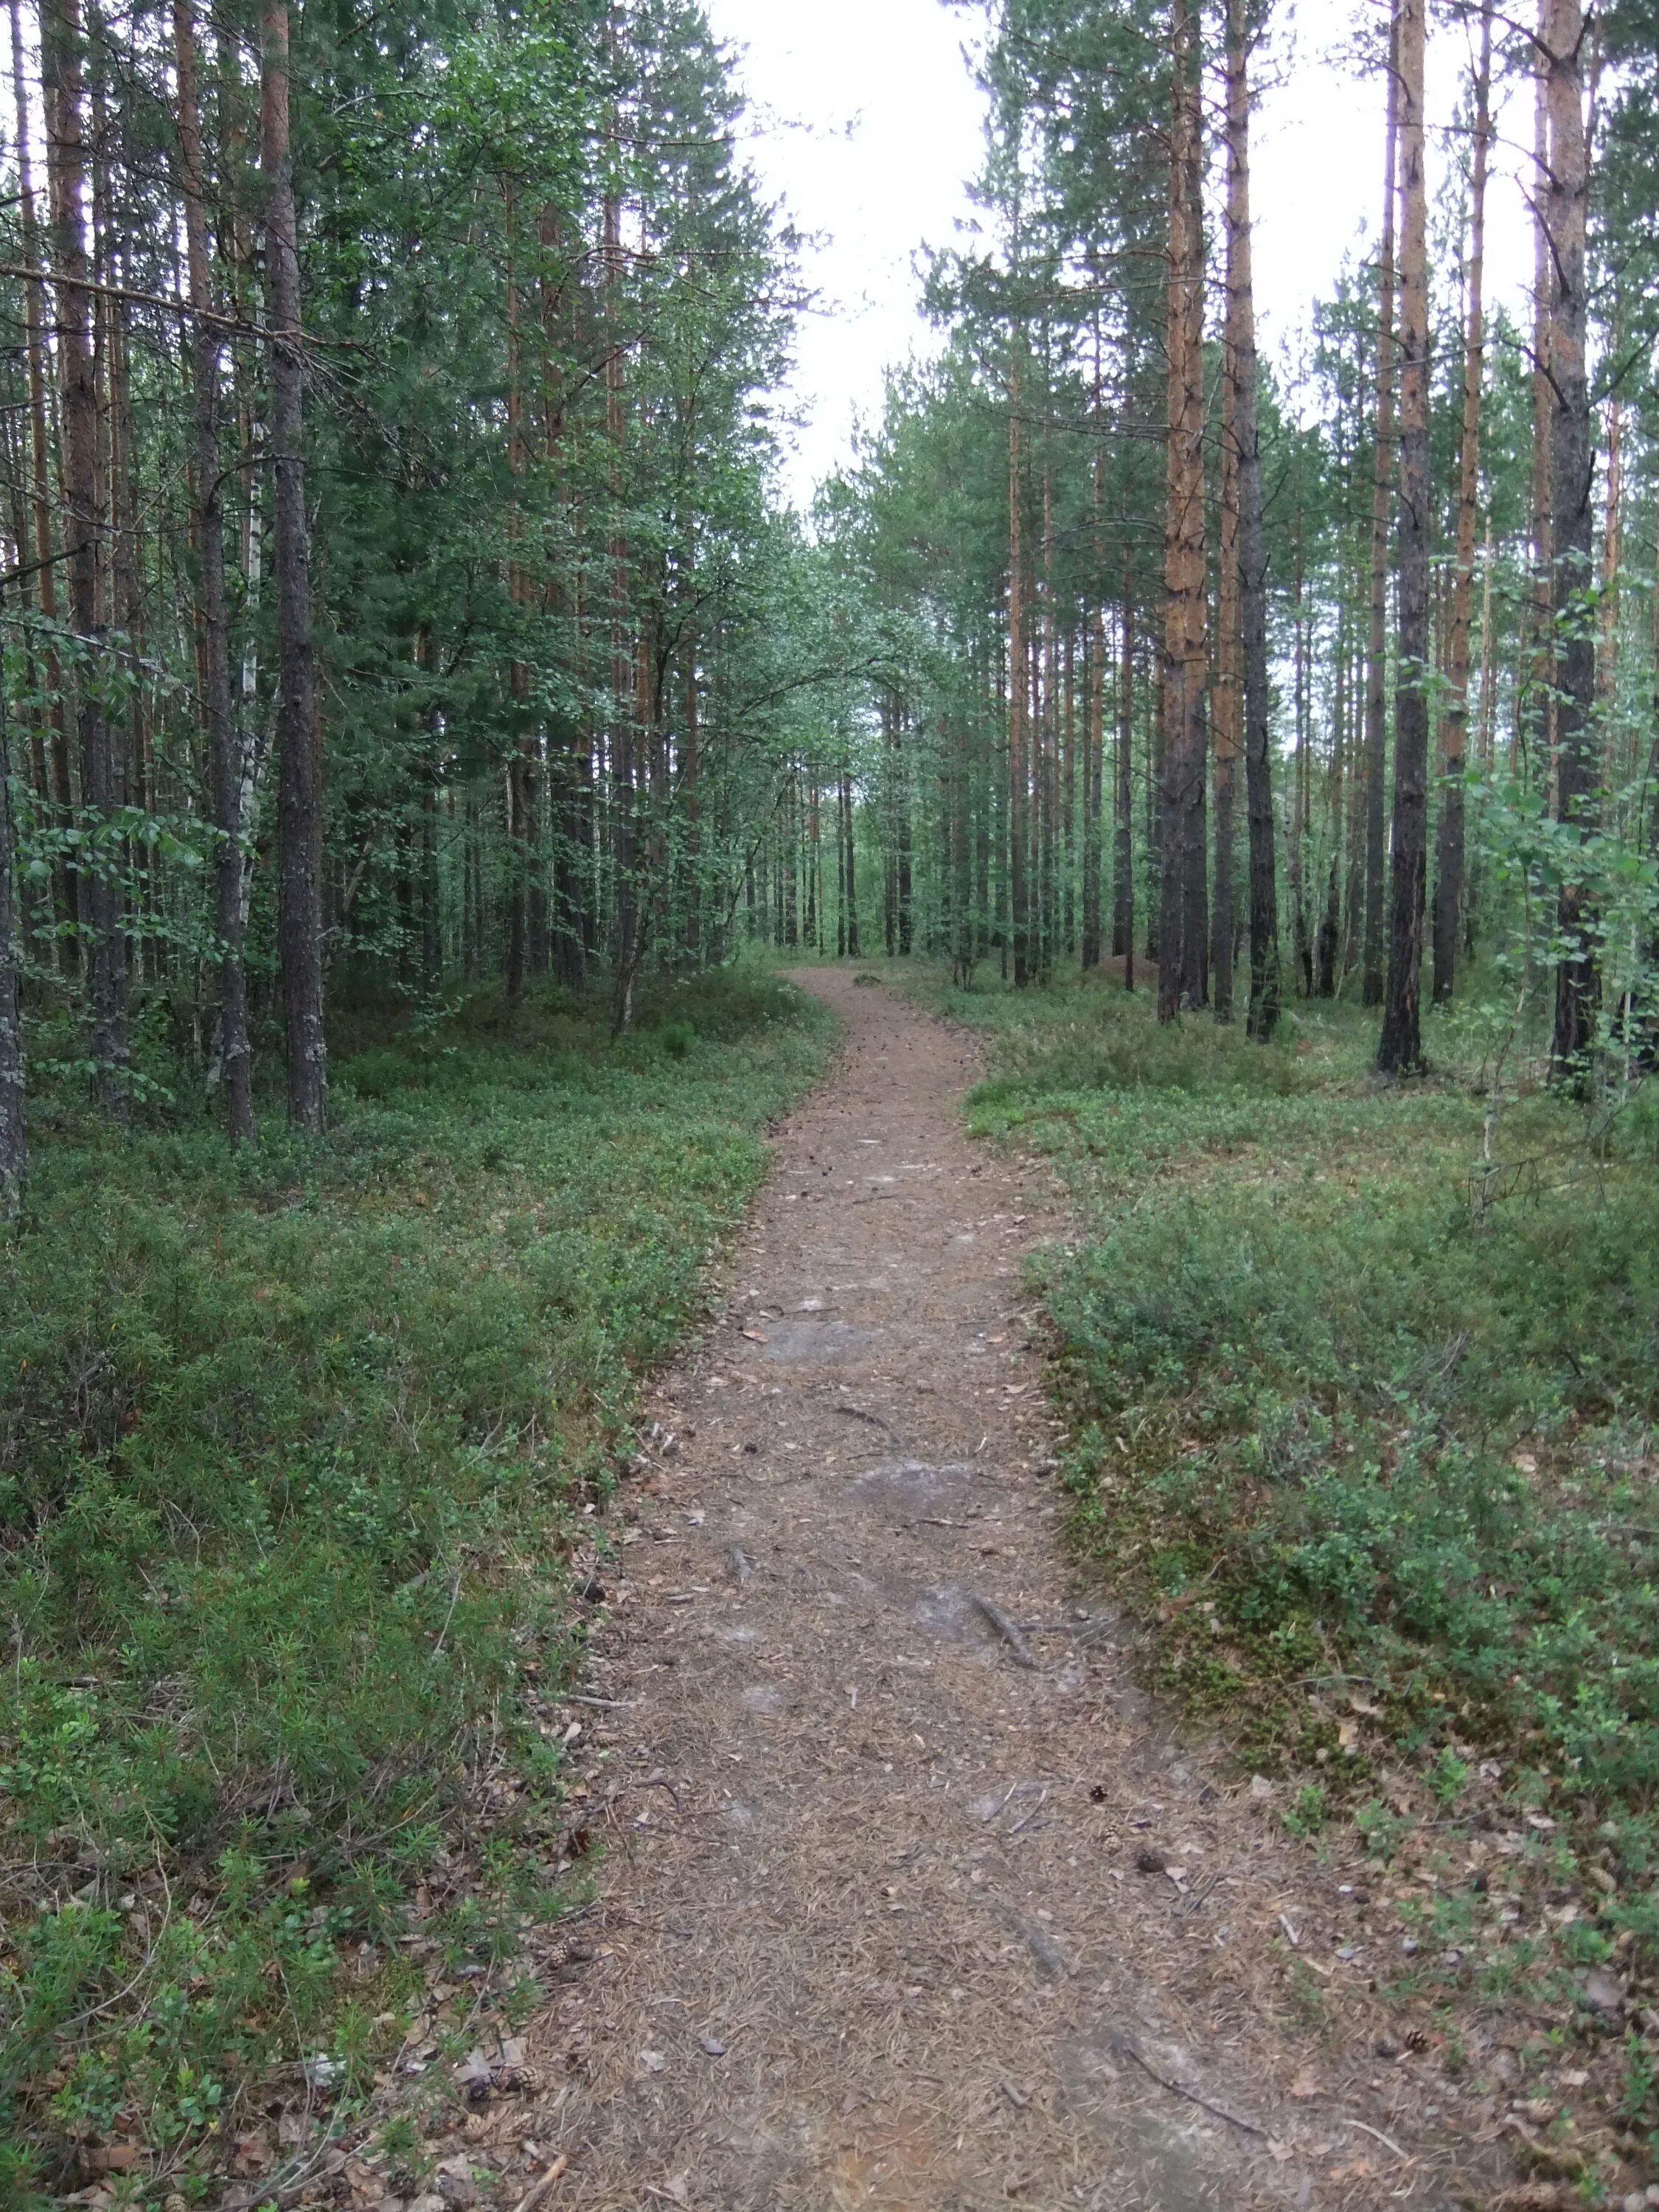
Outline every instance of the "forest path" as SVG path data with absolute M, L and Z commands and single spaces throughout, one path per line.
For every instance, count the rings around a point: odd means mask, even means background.
M 611 1754 L 587 1767 L 591 1832 L 607 1849 L 595 1911 L 574 1931 L 562 1990 L 532 2034 L 543 2086 L 530 2130 L 540 2156 L 570 2160 L 545 2205 L 605 2212 L 678 2203 L 698 2212 L 970 2212 L 1016 2202 L 1041 2211 L 1446 2203 L 1447 2161 L 1405 2133 L 1422 2089 L 1373 2056 L 1364 1965 L 1338 1964 L 1310 1863 L 1231 1771 L 1170 1734 L 1135 1681 L 1112 1613 L 1078 1601 L 1060 1541 L 1050 1421 L 1021 1297 L 1023 1256 L 1064 1227 L 1023 1194 L 1017 1163 L 966 1138 L 958 1109 L 981 1065 L 972 1041 L 837 968 L 797 977 L 842 1017 L 845 1046 L 830 1077 L 778 1134 L 775 1167 L 735 1251 L 728 1310 L 654 1394 L 649 1411 L 677 1442 L 636 1486 L 589 1691 L 574 1715 Z

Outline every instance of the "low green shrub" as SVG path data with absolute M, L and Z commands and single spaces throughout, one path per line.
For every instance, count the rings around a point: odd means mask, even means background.
M 1040 1263 L 1054 1337 L 1054 1387 L 1072 1428 L 1065 1468 L 1079 1542 L 1137 1587 L 1155 1630 L 1159 1675 L 1195 1704 L 1230 1712 L 1241 1753 L 1257 1762 L 1332 1756 L 1336 1735 L 1304 1694 L 1321 1681 L 1353 1681 L 1396 1748 L 1420 1758 L 1429 1793 L 1449 1808 L 1459 1800 L 1478 1752 L 1495 1753 L 1516 1801 L 1620 1834 L 1620 1863 L 1632 1872 L 1652 1863 L 1659 1793 L 1659 1522 L 1653 1427 L 1659 1408 L 1659 1206 L 1647 1120 L 1636 1112 L 1594 1143 L 1583 1109 L 1547 1095 L 1505 1100 L 1496 1164 L 1484 1161 L 1480 1068 L 1456 1064 L 1457 1030 L 1435 1030 L 1439 1079 L 1383 1090 L 1369 1075 L 1371 1024 L 1343 1008 L 1305 1010 L 1267 1051 L 1202 1018 L 1158 1030 L 1146 999 L 1077 988 L 1043 994 L 954 994 L 943 1003 L 989 1033 L 994 1070 L 970 1102 L 975 1126 L 1051 1157 L 1072 1185 L 1085 1234 Z M 1367 1759 L 1337 1760 L 1363 1785 Z
M 495 1842 L 471 1904 L 442 1919 L 442 1941 L 472 1960 L 509 1950 L 523 1914 L 546 1904 L 536 1849 L 560 1784 L 536 1701 L 570 1663 L 580 1639 L 562 1568 L 585 1510 L 605 1493 L 641 1370 L 665 1356 L 701 1307 L 703 1263 L 764 1170 L 763 1132 L 819 1065 L 825 1017 L 782 985 L 714 975 L 647 993 L 640 1033 L 612 1044 L 602 1010 L 550 993 L 508 1019 L 490 998 L 340 1055 L 335 1133 L 317 1149 L 272 1130 L 243 1156 L 177 1115 L 111 1133 L 64 1098 L 43 1103 L 26 1219 L 4 1253 L 0 1308 L 0 1611 L 11 1647 L 10 1695 L 0 1709 L 0 2137 L 30 2148 L 40 2186 L 62 2186 L 75 2142 L 121 2130 L 184 2172 L 266 2069 L 325 2049 L 347 2068 L 370 2064 L 355 2007 L 395 2008 L 408 1973 L 396 1947 L 417 1887 L 487 1826 Z

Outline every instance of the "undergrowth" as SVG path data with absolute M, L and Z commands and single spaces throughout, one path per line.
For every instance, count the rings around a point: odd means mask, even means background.
M 568 1671 L 581 1637 L 564 1566 L 626 1441 L 636 1376 L 665 1355 L 699 1310 L 704 1263 L 764 1169 L 761 1127 L 801 1090 L 822 1059 L 825 1016 L 775 982 L 727 975 L 659 990 L 631 1038 L 612 1046 L 599 1010 L 550 991 L 511 1015 L 482 998 L 337 1043 L 334 1134 L 319 1148 L 273 1132 L 236 1157 L 213 1130 L 161 1105 L 117 1133 L 64 1097 L 39 1106 L 27 1217 L 0 1261 L 0 1599 L 10 1676 L 0 1719 L 0 2201 L 13 2205 L 104 2172 L 137 2204 L 196 2188 L 223 2150 L 240 2102 L 279 2072 L 348 2100 L 386 2062 L 434 1953 L 460 1975 L 501 1970 L 526 1915 L 548 1911 L 560 1763 L 538 1719 L 538 1698 Z
M 1659 1516 L 1653 1426 L 1659 1399 L 1659 1148 L 1644 1097 L 1606 1130 L 1542 1085 L 1500 1097 L 1490 1158 L 1477 1025 L 1430 1019 L 1431 1077 L 1386 1089 L 1370 1073 L 1375 1024 L 1352 1008 L 1298 1007 L 1269 1049 L 1199 1017 L 1160 1030 L 1149 999 L 1094 987 L 932 995 L 988 1034 L 994 1071 L 970 1101 L 974 1127 L 1048 1159 L 1070 1184 L 1082 1235 L 1042 1261 L 1076 1541 L 1137 1597 L 1159 1678 L 1215 1720 L 1251 1768 L 1290 1774 L 1297 1833 L 1349 1816 L 1384 1859 L 1411 1829 L 1438 1842 L 1461 1821 L 1534 1858 L 1554 1907 L 1528 1974 L 1615 1966 L 1635 2003 L 1659 1971 Z M 1504 1970 L 1494 1949 L 1449 1948 L 1449 1980 Z

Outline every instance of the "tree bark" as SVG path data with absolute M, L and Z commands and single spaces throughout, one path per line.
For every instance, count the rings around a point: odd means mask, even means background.
M 1086 675 L 1086 699 L 1085 726 L 1080 964 L 1085 972 L 1099 964 L 1103 951 L 1103 822 L 1106 659 L 1106 628 L 1104 604 L 1097 598 L 1091 615 L 1091 636 Z
M 54 559 L 46 394 L 47 356 L 40 314 L 45 285 L 30 283 L 25 287 L 25 338 L 28 394 L 36 605 L 49 632 L 57 622 L 57 567 Z M 24 264 L 32 269 L 40 266 L 39 233 L 32 169 L 29 118 L 20 0 L 9 0 L 21 236 Z M 42 655 L 48 702 L 46 712 L 49 775 L 46 786 L 60 828 L 69 827 L 72 799 L 70 755 L 58 655 L 48 639 Z M 64 860 L 54 870 L 56 920 L 66 927 L 56 940 L 60 965 L 71 973 L 79 964 L 79 884 L 75 872 Z M 28 556 L 20 542 L 20 562 Z
M 1023 519 L 1024 488 L 1021 414 L 1024 393 L 1017 351 L 1009 373 L 1009 580 L 1008 720 L 1009 738 L 1009 887 L 1014 983 L 1021 988 L 1032 979 L 1028 861 L 1030 774 L 1029 747 L 1029 677 L 1025 618 L 1025 589 Z
M 206 744 L 208 786 L 219 847 L 216 858 L 215 910 L 220 947 L 220 1052 L 228 1132 L 233 1146 L 254 1138 L 251 1053 L 243 944 L 241 769 L 233 706 L 223 538 L 222 471 L 220 452 L 221 346 L 216 323 L 206 208 L 206 177 L 198 94 L 198 44 L 193 0 L 173 0 L 177 122 L 191 303 L 197 311 L 191 334 L 193 387 L 193 517 L 198 586 L 197 610 L 203 727 Z
M 1516 732 L 1516 765 L 1529 781 L 1534 759 L 1541 770 L 1553 757 L 1555 713 L 1552 690 L 1555 659 L 1551 633 L 1552 461 L 1553 398 L 1549 366 L 1553 273 L 1546 203 L 1549 164 L 1549 76 L 1545 41 L 1549 0 L 1540 0 L 1540 40 L 1534 49 L 1534 318 L 1533 437 L 1530 499 L 1533 577 L 1531 614 L 1533 658 L 1529 683 L 1518 688 Z
M 1388 974 L 1377 1066 L 1383 1073 L 1401 1074 L 1420 1067 L 1420 978 L 1425 897 L 1430 629 L 1429 339 L 1424 114 L 1425 0 L 1397 0 L 1396 40 L 1400 94 L 1401 170 L 1400 491 L 1398 528 L 1398 656 Z
M 1598 609 L 1600 634 L 1597 656 L 1595 698 L 1605 735 L 1604 783 L 1615 788 L 1624 772 L 1612 715 L 1616 703 L 1619 653 L 1620 591 L 1624 520 L 1624 399 L 1616 392 L 1610 397 L 1607 410 L 1604 515 Z M 1619 332 L 1613 330 L 1611 349 L 1615 355 L 1620 351 Z
M 1219 1024 L 1232 1018 L 1235 957 L 1234 879 L 1235 809 L 1238 759 L 1243 750 L 1243 589 L 1241 553 L 1239 413 L 1241 362 L 1248 356 L 1254 368 L 1254 337 L 1243 327 L 1254 315 L 1249 270 L 1249 88 L 1247 33 L 1242 0 L 1229 0 L 1225 86 L 1227 181 L 1225 219 L 1226 262 L 1223 357 L 1218 677 L 1215 702 L 1214 844 L 1211 960 L 1214 1013 Z
M 12 1219 L 18 1211 L 27 1166 L 27 1141 L 24 1115 L 24 1074 L 20 1003 L 20 945 L 15 889 L 15 852 L 11 805 L 11 775 L 7 710 L 3 684 L 0 683 L 0 1222 Z
M 1592 584 L 1592 488 L 1594 459 L 1586 353 L 1586 261 L 1589 179 L 1583 101 L 1583 52 L 1587 27 L 1582 0 L 1545 0 L 1543 45 L 1548 76 L 1549 163 L 1544 205 L 1550 248 L 1549 379 L 1553 401 L 1550 481 L 1552 519 L 1551 611 L 1556 658 L 1555 702 L 1558 818 L 1583 839 L 1595 829 L 1596 776 L 1594 721 L 1595 635 L 1586 597 Z M 1599 987 L 1590 901 L 1583 884 L 1569 882 L 1561 891 L 1558 926 L 1570 950 L 1558 966 L 1553 1054 L 1556 1074 L 1578 1080 L 1593 1040 Z
M 605 329 L 606 434 L 611 482 L 611 518 L 608 543 L 611 661 L 611 776 L 613 805 L 612 860 L 614 872 L 616 941 L 612 1012 L 612 1032 L 621 1036 L 631 1024 L 640 950 L 635 772 L 635 666 L 627 634 L 629 596 L 629 549 L 622 520 L 622 469 L 625 419 L 621 319 L 622 250 L 620 204 L 613 191 L 606 196 L 602 216 Z M 606 33 L 614 60 L 617 35 L 613 19 Z M 613 136 L 620 126 L 613 115 Z
M 1206 990 L 1206 716 L 1207 598 L 1205 544 L 1203 336 L 1204 281 L 1201 195 L 1201 131 L 1196 24 L 1191 0 L 1172 0 L 1172 86 L 1167 301 L 1168 434 L 1164 536 L 1164 756 L 1162 768 L 1162 893 L 1159 923 L 1159 1020 L 1205 1004 Z
M 1133 581 L 1128 555 L 1125 552 L 1121 606 L 1118 719 L 1115 771 L 1113 951 L 1126 961 L 1126 988 L 1132 988 L 1134 937 L 1133 726 L 1135 635 Z
M 278 940 L 286 1026 L 288 1114 L 294 1127 L 320 1136 L 327 1125 L 327 1061 L 324 1022 L 321 775 L 316 740 L 308 538 L 303 449 L 303 361 L 296 211 L 290 142 L 289 10 L 284 0 L 267 0 L 262 16 L 261 122 L 270 344 L 273 558 L 276 592 L 277 684 L 275 727 L 278 759 Z
M 844 843 L 846 952 L 849 957 L 860 957 L 860 947 L 855 861 L 855 823 L 854 795 L 849 764 L 843 754 L 839 782 L 841 817 Z
M 529 669 L 515 651 L 508 666 L 508 711 L 512 744 L 507 776 L 507 910 L 503 978 L 505 1000 L 511 1008 L 522 1000 L 528 958 L 532 879 L 537 862 L 537 744 L 529 702 Z M 516 197 L 511 178 L 501 180 L 506 254 L 505 302 L 507 458 L 514 489 L 509 532 L 514 550 L 507 568 L 508 602 L 516 609 L 526 608 L 530 597 L 529 580 L 519 554 L 524 527 L 523 483 L 530 460 L 525 433 L 519 285 L 516 265 Z
M 1396 178 L 1399 143 L 1400 97 L 1397 13 L 1390 34 L 1387 82 L 1382 228 L 1379 264 L 1370 560 L 1370 603 L 1366 673 L 1364 758 L 1365 915 L 1362 966 L 1362 1001 L 1368 1007 L 1382 1004 L 1385 981 L 1384 915 L 1386 875 L 1387 631 L 1390 510 L 1395 457 L 1395 359 Z
M 88 1043 L 98 1100 L 106 1112 L 119 1114 L 126 1104 L 129 1061 L 125 953 L 122 933 L 117 852 L 106 830 L 117 799 L 111 730 L 102 705 L 100 539 L 103 523 L 99 495 L 99 410 L 94 354 L 84 200 L 87 161 L 82 100 L 82 28 L 79 0 L 46 0 L 40 15 L 48 169 L 58 295 L 58 355 L 62 386 L 62 463 L 71 617 L 94 663 L 76 689 L 82 814 L 95 846 L 81 884 L 82 917 L 89 939 L 86 965 Z
M 1486 195 L 1491 135 L 1490 101 L 1493 0 L 1483 0 L 1480 56 L 1475 82 L 1474 124 L 1455 568 L 1448 659 L 1448 701 L 1442 723 L 1442 813 L 1439 825 L 1434 927 L 1433 999 L 1437 1005 L 1451 1000 L 1465 908 L 1465 802 L 1462 780 L 1467 768 L 1474 554 L 1477 523 L 1485 343 L 1483 288 Z

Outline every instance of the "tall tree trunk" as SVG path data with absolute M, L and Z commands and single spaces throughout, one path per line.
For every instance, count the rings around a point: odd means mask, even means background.
M 1243 99 L 1232 137 L 1240 176 L 1228 180 L 1228 204 L 1237 207 L 1237 258 L 1232 264 L 1227 304 L 1234 323 L 1234 360 L 1237 363 L 1237 445 L 1239 448 L 1239 647 L 1243 682 L 1243 751 L 1245 755 L 1245 808 L 1249 815 L 1249 1036 L 1266 1045 L 1279 1024 L 1279 885 L 1274 850 L 1274 796 L 1272 793 L 1272 732 L 1267 682 L 1267 546 L 1261 520 L 1261 421 L 1256 398 L 1256 293 L 1249 242 L 1249 75 L 1248 0 L 1228 0 L 1228 63 L 1243 79 Z
M 1094 452 L 1091 472 L 1092 554 L 1097 583 L 1091 620 L 1084 779 L 1084 797 L 1081 967 L 1085 972 L 1100 963 L 1103 951 L 1103 813 L 1104 763 L 1104 713 L 1107 649 L 1103 581 L 1103 520 L 1105 454 L 1103 431 L 1102 333 L 1097 316 L 1095 330 L 1095 373 L 1092 404 Z
M 909 733 L 908 709 L 896 699 L 893 729 L 896 811 L 896 878 L 897 942 L 900 957 L 909 957 L 913 945 L 912 827 L 909 755 L 905 741 Z
M 1531 501 L 1533 661 L 1528 684 L 1518 688 L 1516 738 L 1518 765 L 1528 782 L 1534 760 L 1540 773 L 1553 762 L 1555 739 L 1554 655 L 1551 629 L 1552 582 L 1552 458 L 1554 401 L 1549 361 L 1553 276 L 1547 201 L 1550 161 L 1549 135 L 1548 0 L 1539 0 L 1539 40 L 1534 47 L 1534 349 Z M 1528 711 L 1520 711 L 1522 697 Z
M 1296 501 L 1293 527 L 1294 568 L 1291 605 L 1293 617 L 1292 693 L 1294 744 L 1291 763 L 1291 811 L 1287 853 L 1287 875 L 1291 908 L 1293 964 L 1304 997 L 1312 997 L 1312 950 L 1307 916 L 1306 886 L 1310 777 L 1309 629 L 1305 588 L 1305 525 L 1300 458 L 1296 466 Z
M 1091 631 L 1087 671 L 1082 855 L 1082 912 L 1080 963 L 1085 971 L 1099 965 L 1103 951 L 1103 916 L 1104 727 L 1107 640 L 1104 603 L 1097 599 L 1091 612 Z
M 44 286 L 31 283 L 25 287 L 25 336 L 29 414 L 35 602 L 49 635 L 42 656 L 48 702 L 46 709 L 49 776 L 45 785 L 61 829 L 69 827 L 72 799 L 70 753 L 58 656 L 49 638 L 58 616 L 47 411 L 47 357 L 41 314 Z M 30 269 L 40 267 L 39 229 L 33 179 L 29 114 L 20 0 L 9 0 L 21 236 L 24 263 Z M 79 881 L 68 860 L 60 859 L 54 872 L 56 920 L 66 927 L 57 940 L 61 966 L 71 972 L 79 965 Z M 29 557 L 26 547 L 19 543 L 20 564 Z
M 18 1210 L 27 1165 L 27 1144 L 24 1113 L 24 1075 L 20 999 L 21 947 L 15 891 L 15 851 L 11 804 L 11 774 L 7 708 L 3 685 L 0 684 L 0 1222 L 13 1218 Z
M 1382 1004 L 1385 976 L 1387 691 L 1387 627 L 1391 499 L 1395 454 L 1395 356 L 1396 191 L 1400 110 L 1397 5 L 1390 33 L 1387 80 L 1382 228 L 1379 265 L 1370 556 L 1370 602 L 1367 660 L 1364 759 L 1365 863 L 1365 911 L 1362 968 L 1362 1001 L 1367 1007 Z
M 844 842 L 844 861 L 846 947 L 847 956 L 857 959 L 860 951 L 855 859 L 855 821 L 854 795 L 849 764 L 843 754 L 840 778 L 840 805 Z
M 1204 281 L 1201 195 L 1201 136 L 1196 23 L 1192 0 L 1172 0 L 1172 101 L 1167 312 L 1168 427 L 1164 535 L 1164 696 L 1158 1012 L 1161 1021 L 1204 1004 L 1206 994 L 1206 715 L 1207 598 L 1205 546 L 1203 332 Z
M 1595 827 L 1596 768 L 1594 726 L 1595 638 L 1586 601 L 1592 581 L 1592 484 L 1594 459 L 1586 353 L 1586 279 L 1588 153 L 1583 102 L 1586 19 L 1582 0 L 1546 0 L 1543 46 L 1548 74 L 1549 156 L 1545 208 L 1551 252 L 1549 359 L 1553 407 L 1550 481 L 1552 516 L 1551 606 L 1557 665 L 1555 685 L 1558 818 L 1583 839 Z M 1583 885 L 1569 881 L 1561 892 L 1558 926 L 1570 951 L 1558 967 L 1553 1054 L 1556 1073 L 1578 1079 L 1593 1038 L 1599 984 L 1589 899 Z
M 276 591 L 277 686 L 275 723 L 278 762 L 278 940 L 286 1027 L 288 1114 L 293 1127 L 318 1136 L 326 1127 L 327 1066 L 324 1018 L 321 775 L 315 726 L 309 556 L 303 448 L 303 356 L 296 210 L 290 141 L 289 10 L 284 0 L 266 0 L 262 19 L 261 124 L 270 343 L 273 556 Z
M 692 966 L 702 965 L 702 837 L 701 726 L 697 660 L 697 634 L 695 618 L 688 617 L 683 634 L 684 670 L 684 728 L 680 762 L 686 824 L 684 853 L 686 888 L 684 941 Z M 818 793 L 814 784 L 814 834 L 817 837 Z
M 1438 838 L 1434 929 L 1433 998 L 1437 1005 L 1451 1000 L 1465 907 L 1465 803 L 1462 781 L 1467 766 L 1475 537 L 1477 529 L 1484 358 L 1484 265 L 1485 205 L 1491 132 L 1490 101 L 1493 0 L 1482 0 L 1480 47 L 1474 88 L 1474 139 L 1471 191 L 1467 314 L 1455 568 L 1448 659 L 1448 699 L 1442 723 L 1443 802 Z
M 1396 37 L 1400 88 L 1401 167 L 1400 495 L 1398 532 L 1398 657 L 1388 975 L 1377 1066 L 1384 1073 L 1405 1073 L 1420 1067 L 1420 987 L 1425 896 L 1430 626 L 1429 337 L 1424 118 L 1425 0 L 1397 0 Z
M 621 301 L 623 264 L 620 204 L 613 191 L 605 199 L 603 215 L 603 263 L 605 283 L 606 427 L 611 477 L 611 519 L 609 539 L 611 666 L 611 772 L 612 789 L 616 939 L 611 1026 L 619 1036 L 631 1025 L 641 936 L 637 873 L 638 836 L 634 702 L 635 670 L 627 636 L 629 596 L 629 550 L 622 520 L 622 465 L 625 418 Z M 614 58 L 617 37 L 613 19 L 606 36 Z M 613 114 L 612 132 L 620 129 Z
M 208 787 L 219 844 L 215 864 L 215 913 L 220 946 L 220 1052 L 228 1132 L 233 1145 L 251 1140 L 254 1134 L 251 1052 L 243 943 L 241 773 L 232 698 L 223 534 L 222 471 L 220 451 L 221 343 L 216 331 L 206 209 L 207 186 L 198 93 L 198 46 L 193 0 L 173 0 L 177 122 L 191 304 L 195 312 L 191 330 L 194 408 L 193 517 L 198 581 L 197 618 Z
M 1125 551 L 1121 605 L 1118 721 L 1115 771 L 1113 952 L 1126 960 L 1126 987 L 1132 988 L 1134 937 L 1133 730 L 1135 635 L 1133 586 L 1129 556 Z
M 87 962 L 88 1042 L 98 1098 L 106 1111 L 119 1113 L 125 1106 L 129 1058 L 125 957 L 121 923 L 118 855 L 106 828 L 116 803 L 114 760 L 103 694 L 100 536 L 103 520 L 99 497 L 99 409 L 94 356 L 84 198 L 87 162 L 82 103 L 82 30 L 79 0 L 46 0 L 40 13 L 50 194 L 58 283 L 58 356 L 62 384 L 63 475 L 71 617 L 94 663 L 76 688 L 82 807 L 96 848 L 82 884 L 82 915 L 89 937 Z
M 1615 392 L 1609 400 L 1607 414 L 1605 507 L 1598 608 L 1600 633 L 1597 655 L 1595 698 L 1604 735 L 1603 782 L 1610 789 L 1623 781 L 1626 764 L 1620 757 L 1613 712 L 1616 704 L 1619 652 L 1620 590 L 1624 520 L 1624 400 Z M 1620 349 L 1616 328 L 1611 343 L 1614 355 Z M 1631 763 L 1638 774 L 1640 764 Z
M 1248 270 L 1250 244 L 1248 159 L 1249 101 L 1247 33 L 1241 6 L 1234 0 L 1228 11 L 1225 120 L 1227 162 L 1225 289 L 1222 400 L 1218 680 L 1215 700 L 1214 843 L 1211 962 L 1214 1011 L 1218 1023 L 1232 1019 L 1235 958 L 1235 817 L 1237 765 L 1243 748 L 1243 587 L 1241 565 L 1239 417 L 1241 355 L 1254 355 L 1253 332 L 1247 340 L 1243 326 L 1246 318 L 1254 319 Z M 1247 275 L 1241 286 L 1241 258 Z
M 437 993 L 442 983 L 444 969 L 441 884 L 438 838 L 439 788 L 441 778 L 439 718 L 435 713 L 428 715 L 421 775 L 420 865 L 421 971 L 422 988 L 428 994 Z
M 1023 392 L 1017 340 L 1009 376 L 1009 615 L 1008 635 L 1009 823 L 1009 887 L 1014 983 L 1020 988 L 1030 981 L 1032 973 L 1028 869 L 1030 768 L 1029 751 L 1029 678 L 1025 617 L 1025 586 L 1023 525 L 1024 485 L 1021 412 Z
M 1077 872 L 1077 678 L 1075 632 L 1068 626 L 1064 640 L 1062 686 L 1062 743 L 1060 755 L 1056 861 L 1061 902 L 1060 922 L 1060 939 L 1068 958 L 1077 947 L 1076 890 Z
M 505 1000 L 511 1008 L 521 1002 L 531 951 L 532 887 L 537 865 L 538 801 L 536 786 L 538 739 L 530 701 L 530 671 L 515 650 L 508 666 L 509 714 L 512 739 L 507 780 L 507 909 L 503 975 Z M 514 554 L 508 565 L 508 602 L 518 610 L 527 608 L 531 595 L 530 581 L 520 554 L 525 524 L 522 484 L 530 463 L 525 419 L 516 227 L 517 198 L 511 179 L 502 179 L 506 245 L 505 301 L 507 458 L 514 492 L 508 527 Z

